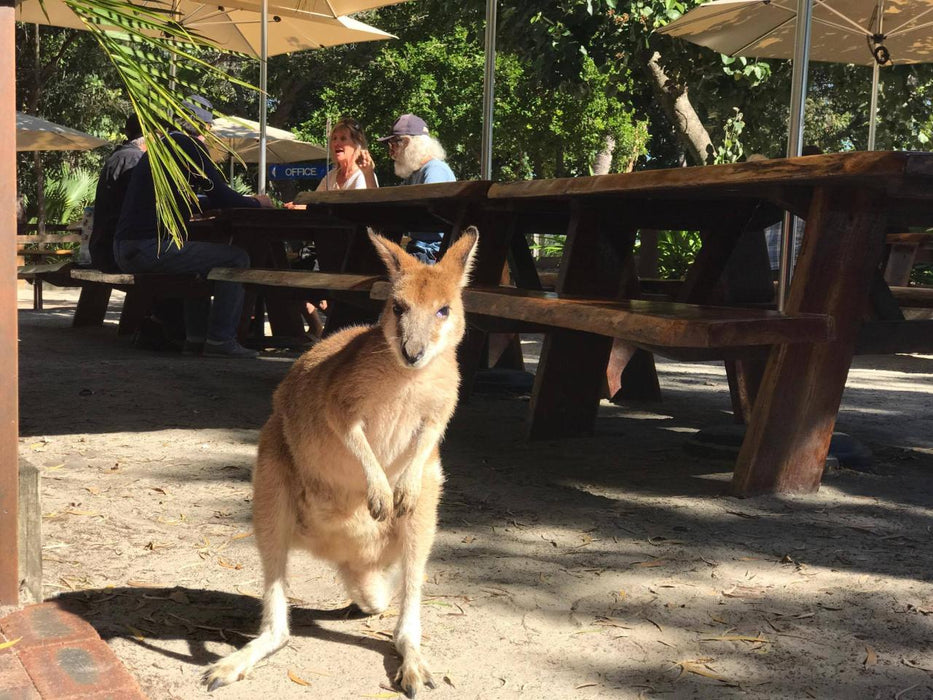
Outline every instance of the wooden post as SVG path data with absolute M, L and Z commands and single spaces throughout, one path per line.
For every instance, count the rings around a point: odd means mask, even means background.
M 15 240 L 16 163 L 15 136 L 15 18 L 12 0 L 0 0 L 0 65 L 7 66 L 0 69 L 0 239 L 4 244 L 0 246 L 0 376 L 5 377 L 0 393 L 0 605 L 15 605 L 19 602 L 18 591 L 18 387 L 16 251 L 11 242 Z
M 832 342 L 786 344 L 772 348 L 736 466 L 732 486 L 736 495 L 749 496 L 764 493 L 806 493 L 818 490 L 836 418 L 863 315 L 867 306 L 874 272 L 881 259 L 884 239 L 884 195 L 841 189 L 816 188 L 810 207 L 805 236 L 786 307 L 787 313 L 822 313 L 833 317 L 836 336 Z

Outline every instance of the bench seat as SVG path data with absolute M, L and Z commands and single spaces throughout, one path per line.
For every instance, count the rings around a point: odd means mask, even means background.
M 210 283 L 205 278 L 192 274 L 140 273 L 112 273 L 90 268 L 72 268 L 71 277 L 81 288 L 72 327 L 97 326 L 103 325 L 112 290 L 116 289 L 126 293 L 121 313 L 118 331 L 118 335 L 132 335 L 139 327 L 142 321 L 151 310 L 154 300 L 158 298 L 196 298 L 210 295 Z
M 472 287 L 464 290 L 464 305 L 468 314 L 495 316 L 552 328 L 561 328 L 628 340 L 637 345 L 652 348 L 689 348 L 704 349 L 735 348 L 801 342 L 823 342 L 834 338 L 832 318 L 816 314 L 785 315 L 772 310 L 703 306 L 672 302 L 636 300 L 613 301 L 562 296 L 552 292 L 521 290 L 508 287 Z M 372 298 L 383 299 L 388 297 L 389 283 L 378 283 L 372 289 Z
M 219 281 L 227 281 L 264 286 L 281 287 L 329 291 L 357 291 L 368 292 L 374 284 L 384 278 L 379 276 L 344 273 L 330 273 L 300 270 L 213 268 L 208 275 L 208 280 Z
M 33 310 L 43 310 L 42 285 L 48 283 L 62 287 L 77 286 L 71 279 L 69 272 L 74 262 L 81 239 L 80 234 L 71 232 L 68 228 L 62 225 L 50 225 L 46 233 L 16 234 L 18 264 L 17 279 L 29 281 L 33 286 Z M 48 262 L 51 257 L 55 262 Z

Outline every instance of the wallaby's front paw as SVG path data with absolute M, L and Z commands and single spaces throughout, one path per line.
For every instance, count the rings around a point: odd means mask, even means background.
M 392 505 L 393 495 L 387 484 L 385 488 L 370 487 L 367 492 L 367 501 L 368 509 L 374 520 L 381 521 L 385 520 L 392 514 Z
M 420 484 L 410 484 L 404 481 L 399 481 L 396 485 L 394 491 L 394 505 L 396 516 L 401 517 L 413 511 L 417 503 L 420 496 Z
M 420 658 L 409 662 L 408 658 L 404 660 L 396 676 L 396 682 L 404 694 L 409 698 L 415 698 L 418 692 L 424 688 L 435 689 L 436 685 L 430 673 Z

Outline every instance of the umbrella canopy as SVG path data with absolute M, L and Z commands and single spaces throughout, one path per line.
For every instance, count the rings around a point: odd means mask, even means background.
M 28 151 L 65 150 L 90 150 L 108 144 L 109 142 L 86 133 L 45 120 L 38 117 L 16 112 L 16 148 L 17 152 Z
M 172 6 L 179 23 L 186 28 L 226 49 L 257 57 L 261 54 L 259 5 L 251 0 L 233 0 L 220 6 L 203 4 L 189 0 L 175 0 L 170 4 L 149 0 L 137 0 L 133 3 L 145 7 L 164 9 Z M 277 8 L 269 10 L 267 56 L 358 42 L 389 39 L 392 35 L 348 17 L 325 16 L 293 9 Z M 17 0 L 15 11 L 17 21 L 80 29 L 86 29 L 82 20 L 61 0 Z
M 810 28 L 809 58 L 816 61 L 860 64 L 873 66 L 868 148 L 874 149 L 880 65 L 930 62 L 933 58 L 933 0 L 813 0 Z M 700 5 L 661 29 L 660 33 L 679 37 L 730 56 L 791 59 L 794 55 L 797 8 L 796 0 L 715 0 Z
M 809 56 L 811 60 L 868 65 L 875 64 L 877 47 L 884 46 L 881 64 L 921 63 L 933 60 L 933 2 L 929 0 L 813 0 Z M 796 2 L 792 0 L 716 0 L 698 6 L 658 31 L 663 34 L 677 36 L 727 55 L 787 59 L 793 56 L 796 25 Z
M 274 6 L 286 5 L 294 9 L 316 14 L 331 16 L 347 15 L 389 5 L 398 4 L 407 0 L 295 0 L 291 3 L 286 0 L 275 0 L 270 4 Z
M 258 122 L 239 118 L 219 117 L 214 120 L 212 130 L 213 134 L 218 137 L 245 162 L 250 163 L 258 162 L 260 133 Z M 327 150 L 319 145 L 298 140 L 291 132 L 266 126 L 267 154 L 269 162 L 288 163 L 324 159 L 327 155 Z M 212 151 L 211 156 L 216 160 L 224 157 L 227 153 Z

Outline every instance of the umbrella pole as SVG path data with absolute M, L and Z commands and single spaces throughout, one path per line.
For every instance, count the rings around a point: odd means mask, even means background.
M 795 47 L 792 68 L 792 81 L 789 124 L 788 157 L 800 156 L 802 148 L 804 115 L 812 6 L 812 0 L 797 0 Z M 778 310 L 784 312 L 790 281 L 792 276 L 795 229 L 793 214 L 786 211 L 782 229 L 779 267 Z
M 266 194 L 266 145 L 267 139 L 266 135 L 267 85 L 268 32 L 267 22 L 268 18 L 268 0 L 262 0 L 261 7 L 260 42 L 260 101 L 259 124 L 260 129 L 258 163 L 258 194 Z
M 873 63 L 872 88 L 870 106 L 870 113 L 868 139 L 867 147 L 869 151 L 875 150 L 876 125 L 877 117 L 877 107 L 879 88 L 879 79 L 880 67 L 876 59 Z
M 487 0 L 486 7 L 484 91 L 483 97 L 481 164 L 481 179 L 492 180 L 492 151 L 494 100 L 495 65 L 496 47 L 497 0 Z

